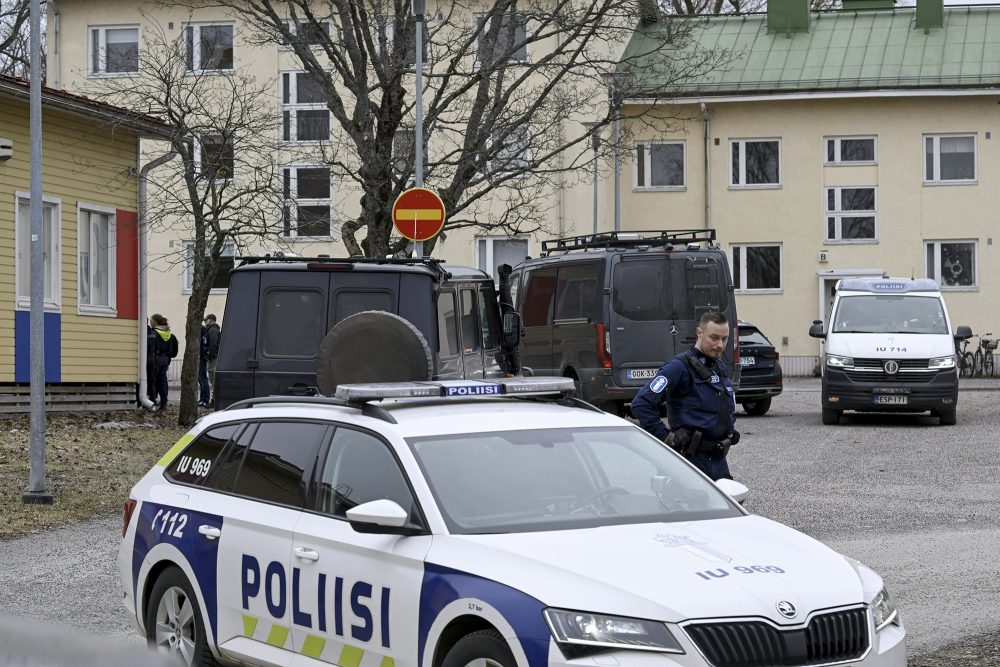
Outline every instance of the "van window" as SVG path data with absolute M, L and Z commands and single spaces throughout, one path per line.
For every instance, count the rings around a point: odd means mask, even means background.
M 598 272 L 600 264 L 585 264 L 564 266 L 559 269 L 556 291 L 554 320 L 585 319 L 589 322 L 595 322 L 598 318 L 598 301 L 599 295 L 598 282 Z
M 522 316 L 524 327 L 548 325 L 551 307 L 556 285 L 556 268 L 538 270 L 526 273 L 522 312 Z
M 840 298 L 834 318 L 833 333 L 892 333 L 945 334 L 949 333 L 943 305 L 940 298 L 892 295 L 859 295 Z
M 333 325 L 350 316 L 365 311 L 377 310 L 395 313 L 395 302 L 394 295 L 387 291 L 344 290 L 336 290 L 334 297 L 334 318 Z
M 477 320 L 477 316 L 475 291 L 471 289 L 461 289 L 461 321 L 462 343 L 465 353 L 473 352 L 480 349 L 479 338 L 479 326 Z
M 439 356 L 444 357 L 450 357 L 458 354 L 458 338 L 456 318 L 455 292 L 448 290 L 439 292 L 437 307 L 438 322 Z
M 718 259 L 709 257 L 695 259 L 682 256 L 660 259 L 623 260 L 617 263 L 613 273 L 614 287 L 614 311 L 627 319 L 638 321 L 675 320 L 697 321 L 705 311 L 713 310 L 724 311 L 728 308 L 728 277 Z
M 480 290 L 479 295 L 479 311 L 480 321 L 482 328 L 482 339 L 484 349 L 491 350 L 499 347 L 499 340 L 498 333 L 500 328 L 499 323 L 498 311 L 495 305 L 496 301 L 496 297 L 490 288 L 487 287 Z
M 260 317 L 261 353 L 265 357 L 315 358 L 325 333 L 325 305 L 323 295 L 319 290 L 283 289 L 268 289 L 265 293 Z

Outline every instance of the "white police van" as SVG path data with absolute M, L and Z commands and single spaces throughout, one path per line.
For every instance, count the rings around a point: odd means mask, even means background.
M 963 325 L 953 336 L 947 310 L 937 283 L 929 279 L 881 278 L 843 280 L 838 283 L 828 331 L 819 320 L 810 327 L 809 335 L 826 340 L 822 379 L 822 422 L 829 425 L 838 424 L 843 410 L 877 412 L 932 412 L 943 425 L 955 425 L 957 418 L 958 380 L 955 339 L 972 333 Z
M 728 479 L 715 484 L 661 442 L 632 424 L 570 397 L 574 383 L 566 378 L 520 378 L 496 382 L 458 381 L 339 385 L 336 398 L 256 397 L 204 418 L 132 489 L 126 508 L 119 564 L 126 606 L 150 643 L 181 655 L 188 666 L 224 663 L 321 667 L 466 667 L 484 662 L 495 667 L 825 665 L 905 667 L 905 631 L 880 576 L 868 568 L 785 526 L 747 513 L 738 503 L 748 489 Z

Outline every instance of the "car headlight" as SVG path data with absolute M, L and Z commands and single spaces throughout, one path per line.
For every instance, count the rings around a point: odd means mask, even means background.
M 886 588 L 883 588 L 875 597 L 870 604 L 872 612 L 875 629 L 876 633 L 886 626 L 894 623 L 898 624 L 898 612 Z
M 943 357 L 933 358 L 929 359 L 928 368 L 931 369 L 943 369 L 954 368 L 956 364 L 955 356 L 953 355 Z
M 828 366 L 840 368 L 852 368 L 854 365 L 854 361 L 852 357 L 830 354 L 826 354 L 826 362 Z
M 655 621 L 577 611 L 549 608 L 544 610 L 544 616 L 555 640 L 567 657 L 577 657 L 610 649 L 625 649 L 680 653 L 685 652 L 664 623 Z

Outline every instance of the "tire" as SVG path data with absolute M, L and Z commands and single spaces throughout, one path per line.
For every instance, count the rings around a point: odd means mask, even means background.
M 965 352 L 961 356 L 960 377 L 972 377 L 975 368 L 973 355 L 969 352 Z
M 840 411 L 823 407 L 822 412 L 822 423 L 825 425 L 839 425 L 841 412 Z
M 992 351 L 985 353 L 984 359 L 984 363 L 983 372 L 984 376 L 993 377 L 995 369 L 995 364 Z
M 474 632 L 462 638 L 449 650 L 442 663 L 441 667 L 516 667 L 516 661 L 507 643 L 496 630 L 489 629 Z
M 954 408 L 949 410 L 943 410 L 938 412 L 939 422 L 941 426 L 954 426 L 957 422 L 957 409 Z
M 974 355 L 973 360 L 973 376 L 978 377 L 983 375 L 984 362 L 982 350 L 977 349 Z
M 742 403 L 742 407 L 748 415 L 755 416 L 762 416 L 768 412 L 772 401 L 771 396 L 754 401 L 750 401 Z
M 178 568 L 172 567 L 163 572 L 157 580 L 150 595 L 145 620 L 147 639 L 150 648 L 180 658 L 182 664 L 192 667 L 216 667 L 220 664 L 215 659 L 208 644 L 200 608 L 191 586 L 184 574 Z

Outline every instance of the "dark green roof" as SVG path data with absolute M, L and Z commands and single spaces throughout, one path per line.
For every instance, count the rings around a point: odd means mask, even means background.
M 913 7 L 884 10 L 860 10 L 811 12 L 809 32 L 767 34 L 767 14 L 727 15 L 688 19 L 692 23 L 691 43 L 678 50 L 655 50 L 662 42 L 667 23 L 648 23 L 637 28 L 623 54 L 620 68 L 634 70 L 639 90 L 704 95 L 782 93 L 808 91 L 925 88 L 978 88 L 1000 86 L 1000 5 L 948 6 L 944 7 L 944 27 L 926 30 L 914 28 L 916 13 Z M 730 62 L 712 71 L 698 75 L 678 85 L 670 84 L 677 66 L 666 65 L 667 59 L 686 63 L 696 59 L 696 52 L 705 50 L 726 51 Z

